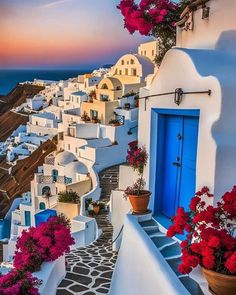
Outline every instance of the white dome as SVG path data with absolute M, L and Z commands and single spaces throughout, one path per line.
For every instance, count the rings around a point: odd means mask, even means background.
M 74 177 L 76 173 L 81 174 L 85 174 L 85 176 L 88 172 L 88 170 L 86 166 L 82 163 L 78 161 L 74 161 L 76 162 L 72 162 L 67 165 L 66 164 L 65 171 L 65 176 L 73 178 Z
M 65 166 L 70 163 L 74 161 L 75 159 L 76 161 L 76 158 L 74 154 L 67 151 L 64 151 L 60 153 L 55 156 L 55 164 L 58 165 Z

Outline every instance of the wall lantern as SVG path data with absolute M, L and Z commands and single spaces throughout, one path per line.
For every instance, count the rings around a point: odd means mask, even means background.
M 202 8 L 202 19 L 206 19 L 209 18 L 210 11 L 210 7 L 204 6 Z
M 182 88 L 177 88 L 175 91 L 174 101 L 176 105 L 177 104 L 179 106 L 181 104 L 183 97 L 184 92 L 183 92 Z

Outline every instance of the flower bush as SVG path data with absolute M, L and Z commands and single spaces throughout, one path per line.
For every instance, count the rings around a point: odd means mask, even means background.
M 143 147 L 138 147 L 138 141 L 134 141 L 129 143 L 129 147 L 128 151 L 127 158 L 126 158 L 129 164 L 133 169 L 133 170 L 138 172 L 139 177 L 135 183 L 131 186 L 127 187 L 125 191 L 125 195 L 136 195 L 138 196 L 142 194 L 142 190 L 144 189 L 145 185 L 145 181 L 143 178 L 144 167 L 146 166 L 148 158 L 148 155 L 145 148 Z
M 131 0 L 122 0 L 117 7 L 121 12 L 124 18 L 124 25 L 127 29 L 132 35 L 136 30 L 142 35 L 152 35 L 157 38 L 159 38 L 159 55 L 156 60 L 159 65 L 167 50 L 168 50 L 175 45 L 176 33 L 175 23 L 179 20 L 180 15 L 183 10 L 190 1 L 188 0 L 182 0 L 177 3 L 173 1 L 169 0 L 143 0 L 139 1 Z
M 39 295 L 38 288 L 42 282 L 35 278 L 34 278 L 30 272 L 25 272 L 21 270 L 18 270 L 14 269 L 5 275 L 0 277 L 0 294 L 3 295 Z
M 235 236 L 236 222 L 236 187 L 222 196 L 222 201 L 217 203 L 216 207 L 206 204 L 213 196 L 205 186 L 201 191 L 197 192 L 192 199 L 189 207 L 190 211 L 186 212 L 183 208 L 179 208 L 177 214 L 173 219 L 173 224 L 169 228 L 167 234 L 170 238 L 177 234 L 184 234 L 185 230 L 187 233 L 187 239 L 181 243 L 182 253 L 182 261 L 179 267 L 179 272 L 185 274 L 190 273 L 192 269 L 200 265 L 210 270 L 223 274 L 232 275 L 236 275 L 236 240 Z
M 70 249 L 70 245 L 74 244 L 74 239 L 71 237 L 69 223 L 64 217 L 60 216 L 52 217 L 46 222 L 41 224 L 36 228 L 32 227 L 27 231 L 23 231 L 21 237 L 17 241 L 16 247 L 17 251 L 16 251 L 13 264 L 16 269 L 21 270 L 33 272 L 40 270 L 41 264 L 44 262 L 54 261 L 65 253 L 68 253 Z
M 81 203 L 79 195 L 75 192 L 71 191 L 65 191 L 63 192 L 59 192 L 58 195 L 58 202 L 71 203 L 75 203 L 79 204 Z

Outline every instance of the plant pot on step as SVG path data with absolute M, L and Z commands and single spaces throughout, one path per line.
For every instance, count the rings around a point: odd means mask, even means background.
M 94 205 L 93 210 L 96 216 L 97 215 L 98 215 L 100 211 L 100 206 L 95 206 Z
M 222 274 L 209 270 L 206 269 L 202 267 L 203 272 L 206 279 L 208 283 L 211 293 L 215 295 L 227 295 L 236 294 L 236 276 L 234 275 L 228 275 Z
M 152 194 L 148 191 L 143 190 L 140 195 L 128 195 L 132 208 L 134 214 L 144 214 L 148 212 L 148 206 L 150 199 L 150 195 Z

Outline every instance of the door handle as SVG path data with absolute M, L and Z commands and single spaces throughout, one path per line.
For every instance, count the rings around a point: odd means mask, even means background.
M 181 164 L 178 162 L 173 162 L 172 165 L 177 167 L 181 167 Z

